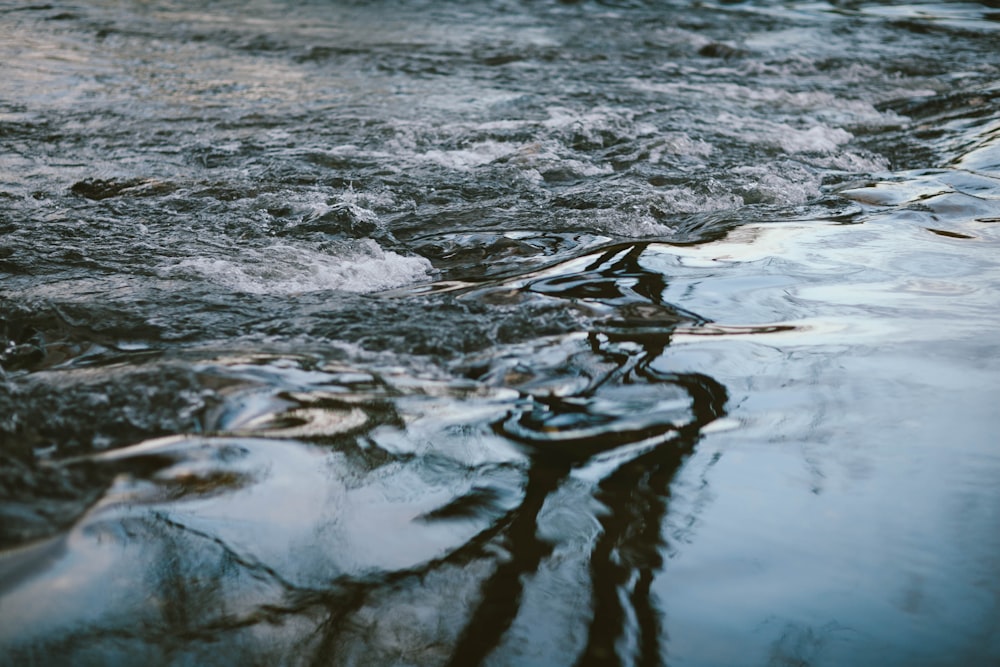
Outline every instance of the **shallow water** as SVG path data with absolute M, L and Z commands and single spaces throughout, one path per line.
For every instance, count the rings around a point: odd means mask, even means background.
M 213 3 L 86 0 L 33 4 L 0 1 L 0 604 L 0 664 L 773 665 L 985 665 L 1000 661 L 1000 335 L 1000 10 L 995 3 L 799 2 L 351 2 L 261 0 Z

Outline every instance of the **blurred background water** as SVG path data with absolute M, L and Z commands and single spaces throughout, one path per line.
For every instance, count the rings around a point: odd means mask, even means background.
M 0 2 L 0 664 L 606 665 L 983 665 L 1000 663 L 1000 114 L 1000 8 L 995 2 L 691 2 L 651 1 L 337 2 L 332 0 Z

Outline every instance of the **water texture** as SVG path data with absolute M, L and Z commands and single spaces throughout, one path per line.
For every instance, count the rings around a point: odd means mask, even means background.
M 931 666 L 1000 664 L 1000 6 L 993 2 L 692 2 L 650 1 L 338 2 L 331 0 L 0 2 L 0 665 L 412 665 Z

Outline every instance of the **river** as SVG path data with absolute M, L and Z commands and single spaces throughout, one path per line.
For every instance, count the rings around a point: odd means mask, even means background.
M 995 2 L 556 0 L 433 1 L 234 0 L 0 0 L 0 665 L 348 665 L 927 666 L 1000 664 L 1000 5 Z

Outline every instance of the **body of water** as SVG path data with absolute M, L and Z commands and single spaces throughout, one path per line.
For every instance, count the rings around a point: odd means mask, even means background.
M 449 1 L 429 2 L 55 0 L 48 3 L 0 1 L 0 663 L 5 665 L 348 665 L 931 666 L 1000 664 L 1000 10 L 996 2 Z

